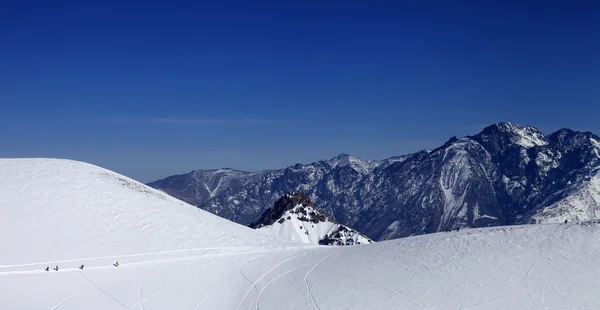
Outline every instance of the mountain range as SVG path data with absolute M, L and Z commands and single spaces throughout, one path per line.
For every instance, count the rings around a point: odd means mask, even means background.
M 336 221 L 354 228 L 374 240 L 390 239 L 435 232 L 462 227 L 477 227 L 597 219 L 600 215 L 600 138 L 592 133 L 564 129 L 545 135 L 534 127 L 502 122 L 486 127 L 478 134 L 461 138 L 453 137 L 438 148 L 378 161 L 366 161 L 348 154 L 341 154 L 331 159 L 307 164 L 297 164 L 283 169 L 257 172 L 247 172 L 228 169 L 194 171 L 153 182 L 148 185 L 210 212 L 242 224 L 247 225 L 257 220 L 263 212 L 288 192 L 302 192 L 307 194 L 319 210 Z

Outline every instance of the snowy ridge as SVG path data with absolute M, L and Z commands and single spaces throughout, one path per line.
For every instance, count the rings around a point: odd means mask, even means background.
M 498 123 L 498 127 L 510 133 L 510 137 L 512 142 L 525 148 L 530 148 L 536 146 L 545 146 L 549 144 L 546 138 L 540 131 L 535 128 L 531 126 L 522 126 L 514 124 L 507 122 Z
M 343 153 L 331 159 L 326 161 L 329 165 L 330 164 L 333 168 L 346 166 L 351 168 L 362 174 L 367 174 L 375 168 L 380 165 L 380 161 L 364 161 L 357 157 L 347 154 Z
M 149 186 L 160 189 L 171 195 L 188 203 L 195 205 L 200 204 L 215 197 L 228 189 L 240 188 L 247 184 L 261 177 L 264 172 L 256 173 L 236 170 L 227 168 L 212 170 L 196 170 L 186 174 L 173 176 L 157 181 L 148 184 Z
M 406 238 L 360 246 L 340 247 L 313 246 L 294 242 L 287 242 L 213 216 L 117 174 L 91 165 L 63 160 L 12 160 L 0 160 L 0 231 L 5 237 L 0 240 L 0 309 L 107 310 L 198 309 L 470 309 L 596 309 L 600 307 L 600 297 L 597 293 L 600 259 L 596 253 L 600 245 L 600 222 L 531 225 L 460 230 Z M 58 271 L 43 268 L 60 266 Z
M 305 243 L 325 245 L 354 245 L 372 243 L 373 241 L 360 233 L 329 218 L 318 211 L 314 208 L 308 196 L 300 193 L 288 193 L 275 203 L 274 207 L 267 210 L 265 212 L 257 222 L 251 224 L 250 227 L 277 237 Z

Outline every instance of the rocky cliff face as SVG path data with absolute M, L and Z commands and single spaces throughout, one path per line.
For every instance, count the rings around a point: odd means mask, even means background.
M 600 138 L 592 133 L 563 129 L 546 136 L 533 127 L 499 122 L 488 127 L 477 135 L 460 138 L 453 137 L 439 148 L 379 161 L 365 161 L 344 153 L 332 159 L 305 165 L 298 164 L 285 169 L 255 173 L 232 171 L 219 176 L 213 171 L 196 172 L 149 184 L 189 202 L 197 199 L 199 207 L 243 224 L 248 224 L 258 219 L 265 209 L 286 193 L 299 191 L 307 194 L 321 212 L 341 223 L 347 225 L 376 240 L 428 233 L 459 227 L 476 227 L 571 220 L 590 220 L 600 217 Z M 178 195 L 183 188 L 185 193 L 202 192 L 200 196 Z M 191 174 L 200 175 L 199 181 L 189 182 Z M 211 187 L 209 183 L 222 185 Z

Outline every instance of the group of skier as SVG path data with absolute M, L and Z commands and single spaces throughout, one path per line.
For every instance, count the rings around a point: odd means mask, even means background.
M 120 266 L 119 265 L 119 262 L 117 261 L 112 265 L 116 267 Z M 79 268 L 79 269 L 83 270 L 84 268 L 84 264 L 83 264 L 77 268 Z M 59 269 L 58 265 L 54 267 L 53 270 L 58 271 Z M 45 271 L 49 271 L 50 267 L 46 267 L 45 270 Z

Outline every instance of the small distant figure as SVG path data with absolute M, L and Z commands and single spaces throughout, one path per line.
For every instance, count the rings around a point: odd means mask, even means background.
M 120 266 L 119 265 L 119 263 L 117 260 L 114 265 L 116 267 Z
M 53 267 L 53 270 L 58 271 L 59 269 L 59 268 L 57 265 L 54 269 Z
M 459 232 L 460 228 L 461 227 L 457 227 L 456 231 Z
M 564 222 L 566 225 L 568 222 L 568 220 L 566 218 Z
M 46 266 L 45 271 L 49 271 L 49 267 L 47 267 Z
M 84 265 L 83 264 L 78 268 L 83 269 L 84 267 Z

